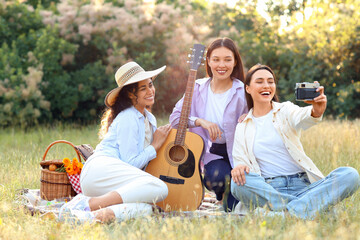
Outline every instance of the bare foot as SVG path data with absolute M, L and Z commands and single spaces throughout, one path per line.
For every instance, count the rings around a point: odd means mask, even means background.
M 104 208 L 102 209 L 98 209 L 100 210 L 93 211 L 95 218 L 96 219 L 103 223 L 109 223 L 114 221 L 115 220 L 115 216 L 114 211 L 108 208 Z

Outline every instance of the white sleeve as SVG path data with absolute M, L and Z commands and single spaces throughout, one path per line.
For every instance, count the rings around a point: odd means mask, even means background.
M 284 110 L 285 110 L 290 123 L 291 123 L 293 128 L 297 131 L 302 130 L 300 129 L 305 130 L 315 125 L 322 120 L 322 116 L 315 118 L 311 116 L 312 108 L 312 104 L 311 106 L 301 107 L 290 102 L 286 102 Z

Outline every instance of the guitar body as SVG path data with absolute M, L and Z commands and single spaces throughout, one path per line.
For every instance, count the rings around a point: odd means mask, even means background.
M 165 211 L 195 211 L 200 205 L 204 196 L 204 190 L 202 178 L 200 174 L 200 161 L 204 147 L 204 143 L 201 137 L 194 133 L 187 131 L 187 126 L 191 105 L 197 69 L 201 63 L 204 54 L 205 46 L 198 44 L 194 44 L 192 55 L 190 72 L 187 84 L 178 126 L 178 129 L 172 129 L 164 143 L 157 153 L 157 158 L 150 161 L 146 169 L 147 172 L 160 179 L 167 184 L 168 190 L 168 196 L 162 201 L 156 204 Z
M 192 211 L 197 209 L 200 205 L 204 196 L 204 189 L 202 179 L 200 172 L 200 160 L 203 152 L 204 144 L 203 140 L 199 135 L 187 131 L 184 143 L 183 145 L 174 145 L 177 129 L 172 129 L 163 145 L 157 153 L 157 158 L 150 161 L 146 169 L 148 173 L 163 180 L 168 186 L 168 197 L 162 201 L 157 203 L 158 206 L 165 211 Z

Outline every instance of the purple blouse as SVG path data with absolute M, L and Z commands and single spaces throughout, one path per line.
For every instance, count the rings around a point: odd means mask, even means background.
M 223 157 L 209 152 L 211 145 L 210 137 L 208 131 L 200 127 L 196 127 L 195 124 L 196 119 L 200 118 L 205 119 L 205 112 L 208 93 L 208 88 L 212 78 L 204 78 L 202 79 L 198 79 L 195 83 L 189 119 L 188 123 L 189 131 L 193 132 L 199 135 L 203 138 L 205 145 L 204 153 L 202 161 L 206 164 L 213 160 L 219 159 Z M 226 138 L 227 151 L 232 168 L 233 167 L 232 148 L 233 150 L 234 136 L 238 119 L 241 115 L 248 112 L 247 103 L 246 104 L 244 85 L 240 80 L 234 79 L 229 98 L 227 101 L 223 118 L 223 126 Z M 184 97 L 178 101 L 174 108 L 169 120 L 171 124 L 174 128 L 177 128 L 180 118 Z

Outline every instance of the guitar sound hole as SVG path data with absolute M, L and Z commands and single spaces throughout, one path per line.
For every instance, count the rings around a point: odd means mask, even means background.
M 179 146 L 176 146 L 176 145 L 172 147 L 171 148 L 169 152 L 169 156 L 171 160 L 175 162 L 179 162 L 183 160 L 185 156 L 185 149 L 183 147 Z
M 189 178 L 193 176 L 195 171 L 195 160 L 194 155 L 191 150 L 188 150 L 188 156 L 186 161 L 178 167 L 178 172 L 182 177 Z

